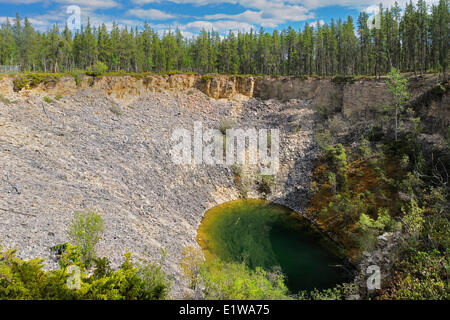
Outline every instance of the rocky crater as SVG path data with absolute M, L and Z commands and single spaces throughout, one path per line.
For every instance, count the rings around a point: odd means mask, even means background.
M 40 84 L 32 88 L 15 90 L 13 77 L 0 78 L 0 94 L 7 99 L 0 99 L 0 244 L 7 248 L 17 248 L 20 258 L 38 257 L 45 258 L 46 268 L 57 267 L 49 248 L 69 240 L 66 233 L 68 224 L 77 210 L 96 209 L 105 220 L 105 232 L 97 251 L 100 256 L 107 256 L 117 267 L 123 260 L 123 254 L 129 250 L 137 258 L 159 259 L 162 249 L 167 253 L 164 267 L 174 281 L 173 295 L 177 298 L 184 296 L 179 260 L 183 247 L 196 244 L 196 231 L 205 211 L 212 206 L 242 197 L 242 185 L 237 184 L 233 168 L 225 165 L 177 165 L 172 161 L 171 151 L 175 143 L 171 138 L 175 129 L 181 128 L 193 131 L 194 122 L 201 121 L 204 128 L 219 128 L 225 120 L 237 128 L 280 129 L 280 164 L 270 193 L 261 193 L 259 186 L 261 179 L 258 169 L 248 166 L 242 168 L 241 183 L 245 183 L 247 197 L 254 198 L 264 197 L 302 213 L 306 207 L 311 193 L 311 176 L 319 151 L 313 140 L 316 120 L 313 105 L 329 104 L 344 111 L 360 111 L 360 105 L 370 108 L 388 94 L 381 83 L 375 80 L 369 84 L 363 81 L 347 84 L 334 83 L 332 79 L 253 77 L 179 75 L 165 76 L 153 75 L 138 79 L 129 76 L 94 79 L 87 77 L 79 84 L 69 77 Z M 418 96 L 425 89 L 421 88 L 415 91 Z
M 214 99 L 195 88 L 181 88 L 176 91 L 162 88 L 155 92 L 139 93 L 130 104 L 124 104 L 118 92 L 100 89 L 94 85 L 68 92 L 59 100 L 53 99 L 53 90 L 35 89 L 9 94 L 10 103 L 0 102 L 0 243 L 7 248 L 17 248 L 20 257 L 27 258 L 38 256 L 44 258 L 47 268 L 57 267 L 49 248 L 68 241 L 66 231 L 75 211 L 89 208 L 98 210 L 105 222 L 105 232 L 97 251 L 100 256 L 108 256 L 116 267 L 123 261 L 123 254 L 129 250 L 137 258 L 160 259 L 161 248 L 167 253 L 165 268 L 174 280 L 174 297 L 183 297 L 179 260 L 183 247 L 195 244 L 196 230 L 206 210 L 222 202 L 237 199 L 242 194 L 232 169 L 225 165 L 175 165 L 170 153 L 174 143 L 171 139 L 173 131 L 178 128 L 193 130 L 194 121 L 201 121 L 204 128 L 219 128 L 222 120 L 230 121 L 237 128 L 280 129 L 280 168 L 275 177 L 273 189 L 267 198 L 300 211 L 306 207 L 310 184 L 310 177 L 317 151 L 312 139 L 314 116 L 311 101 L 294 99 L 284 103 L 277 100 L 263 100 L 237 95 L 230 99 Z M 258 190 L 259 170 L 244 166 L 242 176 L 248 189 L 248 197 L 264 197 Z M 43 95 L 52 97 L 52 102 L 44 102 Z

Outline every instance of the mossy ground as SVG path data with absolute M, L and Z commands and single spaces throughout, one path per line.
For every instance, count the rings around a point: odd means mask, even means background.
M 367 211 L 361 213 L 369 214 L 371 218 L 376 219 L 380 208 L 391 208 L 391 212 L 395 213 L 400 211 L 400 204 L 398 200 L 398 192 L 392 185 L 386 182 L 390 179 L 399 180 L 404 176 L 404 172 L 396 163 L 393 159 L 385 159 L 381 164 L 381 171 L 385 173 L 385 179 L 380 178 L 380 175 L 374 167 L 369 164 L 368 160 L 359 158 L 350 163 L 346 166 L 348 187 L 343 190 L 334 191 L 332 186 L 325 178 L 329 169 L 327 163 L 323 160 L 319 162 L 314 172 L 316 179 L 313 184 L 317 190 L 313 196 L 306 213 L 309 217 L 317 219 L 318 226 L 325 232 L 330 232 L 336 236 L 338 240 L 346 249 L 346 254 L 352 262 L 356 262 L 361 254 L 361 250 L 354 237 L 357 227 L 359 216 L 352 217 L 345 209 L 336 209 L 336 199 L 348 198 L 354 205 L 364 201 L 364 207 Z M 324 215 L 320 213 L 325 210 L 328 212 L 332 211 L 334 215 Z

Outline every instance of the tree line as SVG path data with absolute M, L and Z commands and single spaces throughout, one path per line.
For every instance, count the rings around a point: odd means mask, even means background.
M 57 25 L 42 33 L 35 30 L 29 20 L 18 15 L 11 22 L 7 19 L 0 29 L 0 65 L 19 65 L 22 71 L 62 72 L 77 69 L 86 69 L 99 60 L 111 71 L 146 72 L 167 72 L 176 70 L 186 72 L 210 73 L 332 76 L 337 75 L 376 75 L 386 74 L 394 67 L 404 72 L 413 72 L 417 75 L 428 71 L 445 72 L 448 67 L 449 15 L 449 0 L 440 0 L 438 4 L 430 6 L 423 0 L 411 2 L 402 10 L 397 3 L 392 7 L 384 8 L 380 5 L 380 28 L 368 28 L 369 15 L 362 11 L 356 21 L 350 16 L 345 20 L 333 20 L 328 24 L 306 24 L 302 30 L 296 31 L 291 27 L 269 33 L 264 30 L 234 33 L 230 31 L 227 36 L 221 37 L 218 32 L 203 30 L 195 37 L 185 38 L 179 29 L 166 32 L 161 36 L 146 23 L 142 28 L 119 27 L 115 22 L 109 32 L 106 25 L 94 26 L 89 23 L 73 34 L 66 25 L 62 31 Z

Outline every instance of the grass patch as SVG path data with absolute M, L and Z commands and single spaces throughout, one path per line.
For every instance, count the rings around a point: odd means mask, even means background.
M 47 103 L 51 103 L 54 101 L 52 99 L 46 96 L 46 97 L 43 98 L 43 100 Z

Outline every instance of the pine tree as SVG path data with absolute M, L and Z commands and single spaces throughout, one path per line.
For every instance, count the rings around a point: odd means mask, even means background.
M 410 96 L 408 90 L 408 80 L 402 77 L 398 69 L 393 68 L 389 74 L 389 78 L 386 82 L 388 89 L 392 96 L 393 100 L 391 104 L 388 108 L 391 112 L 394 119 L 394 135 L 396 142 L 398 138 L 399 124 L 399 117 L 403 109 L 404 105 L 408 100 Z
M 393 67 L 405 72 L 411 71 L 421 75 L 428 70 L 436 70 L 446 78 L 448 66 L 449 18 L 449 0 L 442 0 L 429 8 L 425 0 L 417 0 L 416 5 L 410 0 L 403 13 L 397 3 L 391 8 L 383 8 L 380 4 L 381 20 L 381 29 L 368 29 L 368 15 L 361 12 L 356 22 L 357 34 L 352 17 L 317 26 L 305 23 L 303 30 L 296 31 L 292 27 L 267 33 L 262 27 L 257 33 L 253 29 L 248 32 L 229 33 L 223 38 L 215 30 L 201 30 L 198 36 L 188 39 L 184 37 L 179 29 L 167 32 L 160 36 L 146 22 L 141 30 L 136 27 L 121 28 L 114 22 L 110 33 L 104 24 L 97 27 L 91 26 L 90 21 L 73 35 L 66 25 L 61 33 L 56 25 L 44 33 L 36 31 L 27 18 L 23 19 L 17 14 L 11 23 L 7 18 L 0 28 L 0 64 L 19 65 L 22 70 L 64 71 L 76 68 L 86 69 L 98 60 L 106 64 L 109 70 L 142 72 L 153 71 L 160 72 L 176 70 L 202 72 L 212 72 L 252 74 L 295 75 L 339 75 L 371 74 L 378 76 L 385 74 Z

